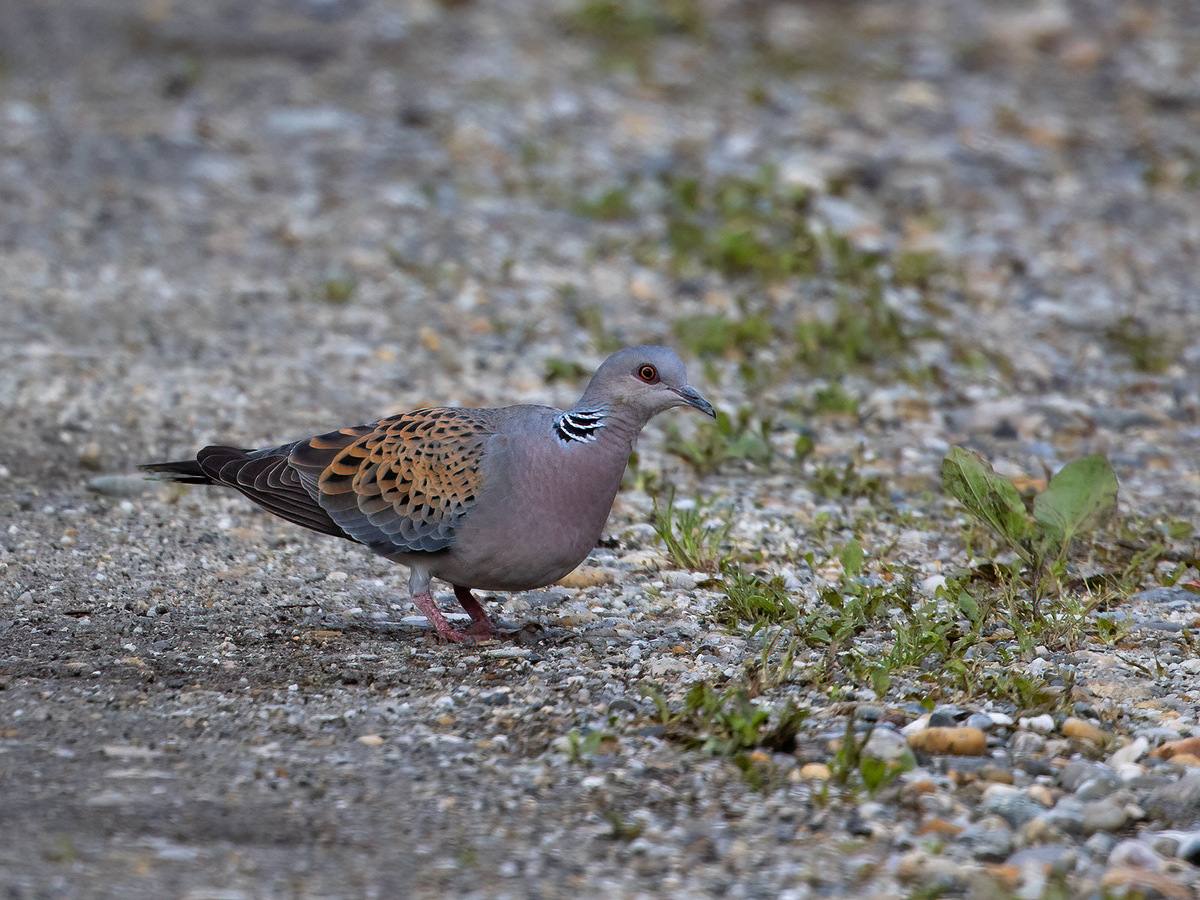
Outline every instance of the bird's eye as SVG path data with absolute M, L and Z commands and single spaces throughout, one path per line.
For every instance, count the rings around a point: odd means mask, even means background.
M 653 384 L 659 382 L 659 376 L 655 367 L 647 364 L 640 367 L 637 371 L 637 377 L 641 380 L 649 384 Z

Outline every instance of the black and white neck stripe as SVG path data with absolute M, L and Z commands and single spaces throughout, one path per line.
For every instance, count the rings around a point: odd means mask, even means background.
M 566 444 L 574 442 L 580 442 L 585 443 L 595 441 L 600 430 L 603 426 L 605 417 L 603 412 L 599 410 L 565 411 L 554 420 L 554 432 L 561 443 Z

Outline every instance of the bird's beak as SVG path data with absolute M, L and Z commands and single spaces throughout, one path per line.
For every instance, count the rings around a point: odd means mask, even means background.
M 711 417 L 716 418 L 716 413 L 712 404 L 701 395 L 693 388 L 689 386 L 685 386 L 681 388 L 673 389 L 685 404 L 693 407 Z

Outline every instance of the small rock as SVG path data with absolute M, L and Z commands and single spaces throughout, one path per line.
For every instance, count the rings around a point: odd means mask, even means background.
M 862 755 L 868 758 L 877 759 L 903 771 L 910 771 L 916 767 L 916 760 L 903 735 L 893 729 L 881 726 L 875 728 L 862 748 Z
M 1164 874 L 1133 868 L 1110 868 L 1101 879 L 1102 895 L 1126 898 L 1155 898 L 1155 900 L 1192 900 L 1194 893 L 1188 885 L 1179 882 Z
M 958 835 L 957 842 L 966 846 L 974 858 L 984 861 L 997 862 L 1004 860 L 1011 852 L 1013 847 L 1013 830 L 1002 816 L 990 815 L 967 827 Z
M 1043 808 L 1033 800 L 1022 790 L 1004 785 L 992 784 L 985 789 L 980 809 L 985 813 L 999 815 L 1012 827 L 1019 827 L 1044 812 Z
M 1200 758 L 1200 737 L 1191 737 L 1165 743 L 1149 753 L 1151 757 L 1160 759 L 1171 760 L 1183 754 L 1192 758 Z
M 141 476 L 133 475 L 103 475 L 91 478 L 86 483 L 87 489 L 99 495 L 117 498 L 131 498 L 141 496 L 152 486 L 152 482 Z
M 1200 775 L 1187 775 L 1176 782 L 1167 784 L 1154 790 L 1150 794 L 1141 804 L 1150 818 L 1160 820 L 1169 827 L 1179 826 L 1188 827 L 1194 823 L 1196 816 L 1196 810 L 1200 808 Z
M 1064 722 L 1060 732 L 1066 737 L 1087 741 L 1096 746 L 1101 746 L 1108 740 L 1105 734 L 1097 725 L 1075 717 L 1069 717 Z
M 1063 844 L 1069 841 L 1068 835 L 1042 817 L 1037 817 L 1027 822 L 1020 830 L 1020 843 L 1027 847 L 1032 846 L 1056 844 Z
M 1084 829 L 1082 820 L 1085 804 L 1072 796 L 1063 796 L 1053 808 L 1042 813 L 1041 818 L 1050 825 L 1069 835 L 1080 835 Z
M 1081 821 L 1083 833 L 1088 835 L 1101 831 L 1111 832 L 1120 830 L 1129 822 L 1129 812 L 1122 806 L 1107 799 L 1085 804 L 1082 814 Z
M 1108 855 L 1107 862 L 1110 867 L 1130 867 L 1155 871 L 1160 871 L 1164 862 L 1163 857 L 1142 840 L 1128 839 L 1116 843 Z
M 930 727 L 936 727 L 946 728 L 955 727 L 961 714 L 961 710 L 955 707 L 940 706 L 931 711 L 929 723 Z
M 987 747 L 986 735 L 979 728 L 963 727 L 930 727 L 909 736 L 908 743 L 913 750 L 933 754 L 952 754 L 964 756 L 979 756 L 985 754 Z
M 84 445 L 81 449 L 78 455 L 78 462 L 81 468 L 93 470 L 97 470 L 101 467 L 102 451 L 101 445 L 97 442 L 93 441 Z
M 1022 731 L 1013 736 L 1010 746 L 1014 756 L 1035 756 L 1040 754 L 1044 751 L 1046 742 L 1044 737 L 1031 731 Z
M 1196 832 L 1187 835 L 1181 839 L 1176 853 L 1176 857 L 1193 866 L 1200 867 L 1200 832 Z
M 1149 742 L 1143 737 L 1138 736 L 1135 740 L 1111 754 L 1107 760 L 1108 764 L 1115 769 L 1119 769 L 1123 766 L 1135 762 L 1143 756 L 1149 748 Z
M 1083 843 L 1083 848 L 1098 859 L 1108 860 L 1113 849 L 1118 843 L 1118 839 L 1112 835 L 1102 832 L 1096 832 Z
M 995 723 L 991 716 L 984 713 L 973 713 L 967 717 L 964 724 L 968 727 L 976 728 L 982 731 L 987 732 L 995 727 Z
M 1046 735 L 1054 730 L 1054 720 L 1049 714 L 1043 714 L 1042 715 L 1020 719 L 1018 724 L 1023 729 L 1035 732 L 1039 734 Z
M 611 574 L 601 569 L 587 566 L 580 566 L 555 583 L 559 586 L 571 589 L 581 589 L 603 585 L 612 582 Z M 694 580 L 690 586 L 694 588 Z

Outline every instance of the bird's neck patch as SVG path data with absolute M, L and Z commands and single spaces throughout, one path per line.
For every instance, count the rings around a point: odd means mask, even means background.
M 605 417 L 604 413 L 599 410 L 566 411 L 555 418 L 553 428 L 555 434 L 561 443 L 568 444 L 577 442 L 584 443 L 595 441 L 600 430 L 603 426 Z

